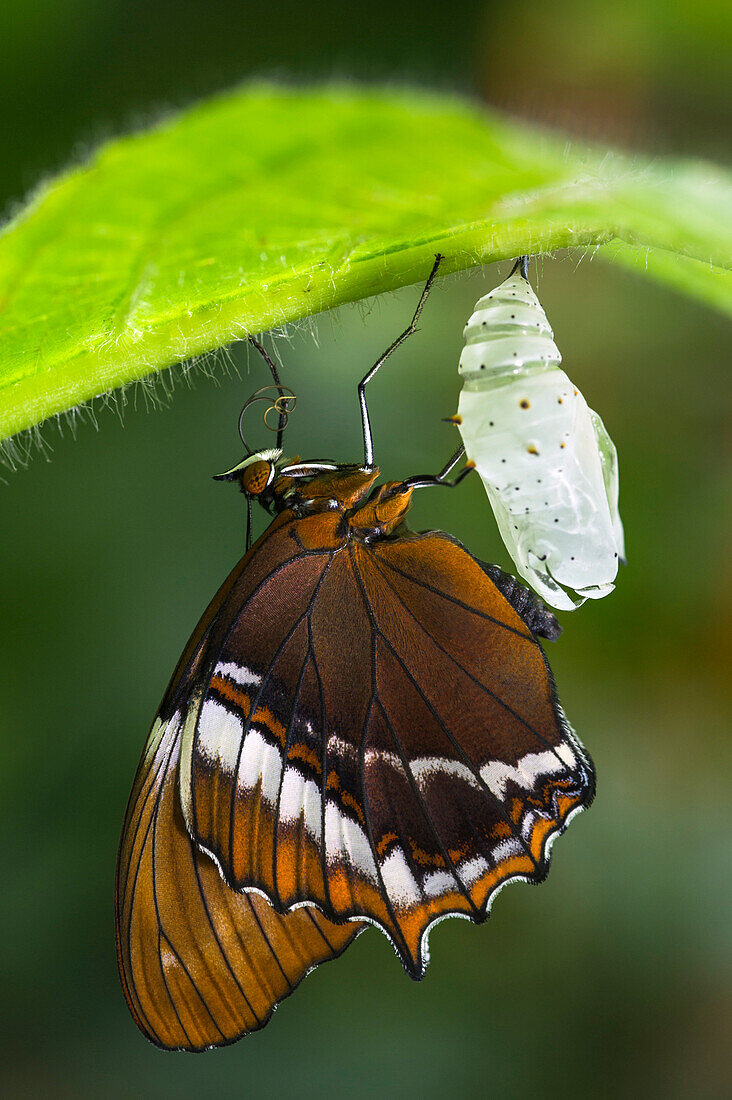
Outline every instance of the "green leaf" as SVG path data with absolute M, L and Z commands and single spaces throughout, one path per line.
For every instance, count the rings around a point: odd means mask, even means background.
M 0 234 L 0 438 L 6 438 L 95 396 L 253 332 L 424 279 L 438 250 L 446 256 L 442 273 L 525 253 L 604 244 L 616 237 L 649 257 L 647 271 L 712 304 L 730 308 L 730 272 L 708 272 L 730 266 L 732 186 L 720 169 L 707 165 L 641 164 L 612 153 L 573 146 L 559 136 L 498 117 L 455 98 L 341 87 L 308 91 L 252 86 L 202 103 L 147 132 L 109 142 L 83 166 L 49 181 Z M 685 258 L 675 279 L 672 252 Z M 621 249 L 608 258 L 627 263 L 629 254 Z

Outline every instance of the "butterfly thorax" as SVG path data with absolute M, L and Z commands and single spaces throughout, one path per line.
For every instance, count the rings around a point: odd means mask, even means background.
M 338 529 L 345 538 L 354 537 L 364 541 L 390 536 L 401 523 L 410 505 L 411 489 L 405 489 L 402 482 L 389 482 L 374 489 L 374 484 L 379 475 L 379 468 L 343 467 L 332 471 L 328 471 L 307 479 L 297 478 L 297 470 L 289 470 L 272 485 L 273 511 L 278 513 L 287 508 L 300 518 L 323 513 L 335 513 L 338 517 Z
M 327 511 L 346 513 L 360 505 L 379 476 L 378 468 L 367 469 L 356 466 L 338 466 L 334 464 L 328 469 L 325 464 L 294 461 L 283 466 L 262 502 L 275 514 L 289 508 L 299 516 Z

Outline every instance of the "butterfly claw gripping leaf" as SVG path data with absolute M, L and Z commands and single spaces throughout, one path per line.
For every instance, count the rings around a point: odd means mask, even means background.
M 519 264 L 509 278 L 479 301 L 465 329 L 466 345 L 461 356 L 459 371 L 464 380 L 456 419 L 469 457 L 474 460 L 488 495 L 505 544 L 521 576 L 552 606 L 567 610 L 581 605 L 586 598 L 600 598 L 613 590 L 619 560 L 623 558 L 623 530 L 618 511 L 617 452 L 599 416 L 588 407 L 581 393 L 559 366 L 561 358 L 545 313 Z

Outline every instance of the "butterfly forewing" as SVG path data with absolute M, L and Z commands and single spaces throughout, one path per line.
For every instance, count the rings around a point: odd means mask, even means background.
M 445 535 L 424 536 L 420 546 L 387 541 L 360 553 L 364 589 L 375 623 L 376 698 L 381 716 L 370 736 L 365 755 L 373 761 L 365 783 L 366 797 L 389 786 L 402 794 L 371 801 L 374 833 L 391 841 L 381 872 L 387 883 L 393 879 L 393 902 L 416 966 L 421 966 L 421 939 L 428 924 L 445 911 L 460 911 L 473 916 L 484 912 L 492 892 L 506 880 L 518 876 L 540 880 L 546 873 L 548 839 L 563 827 L 572 811 L 590 802 L 595 786 L 589 762 L 561 718 L 544 654 L 526 627 L 490 581 L 483 583 L 479 564 Z M 401 821 L 392 807 L 402 806 Z
M 334 516 L 327 514 L 282 524 L 266 550 L 276 564 L 268 578 L 261 562 L 259 581 L 239 608 L 230 597 L 231 622 L 219 647 L 190 747 L 189 829 L 200 845 L 214 854 L 233 889 L 263 889 L 279 909 L 310 901 L 335 921 L 362 916 L 380 925 L 391 936 L 409 972 L 417 978 L 424 970 L 424 936 L 431 923 L 450 911 L 482 919 L 495 888 L 514 876 L 539 880 L 546 874 L 550 840 L 595 793 L 591 763 L 563 720 L 543 652 L 529 629 L 481 567 L 454 539 L 438 534 L 363 541 Z M 301 545 L 300 557 L 290 560 L 275 544 Z
M 318 701 L 314 671 L 309 669 L 309 614 L 329 558 L 327 554 L 297 557 L 285 570 L 276 570 L 250 597 L 218 653 L 191 745 L 193 778 L 190 797 L 189 821 L 194 834 L 218 859 L 232 883 L 243 885 L 256 879 L 261 888 L 273 895 L 273 810 L 282 782 L 285 743 L 303 726 L 302 708 Z

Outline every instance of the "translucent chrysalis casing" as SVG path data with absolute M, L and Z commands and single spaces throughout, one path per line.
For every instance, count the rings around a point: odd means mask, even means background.
M 467 456 L 475 463 L 489 497 L 504 542 L 521 576 L 553 607 L 569 610 L 580 606 L 586 598 L 600 598 L 613 590 L 619 559 L 623 557 L 623 530 L 618 511 L 618 471 L 616 450 L 599 416 L 590 409 L 581 393 L 559 366 L 562 360 L 545 313 L 518 263 L 508 279 L 479 300 L 464 332 L 466 342 L 458 368 L 464 383 L 459 400 L 458 421 Z

